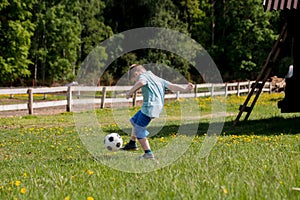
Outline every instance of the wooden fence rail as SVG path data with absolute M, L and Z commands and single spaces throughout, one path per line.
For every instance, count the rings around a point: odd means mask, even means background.
M 28 103 L 16 104 L 0 105 L 0 111 L 27 110 L 30 115 L 34 114 L 34 109 L 62 106 L 66 106 L 66 111 L 69 112 L 73 111 L 72 105 L 89 104 L 99 104 L 99 108 L 104 108 L 107 103 L 112 104 L 117 104 L 126 103 L 135 107 L 137 101 L 141 101 L 143 96 L 135 94 L 133 99 L 125 99 L 125 92 L 129 90 L 132 86 L 102 86 L 98 87 L 86 86 L 65 86 L 63 87 L 54 87 L 48 88 L 44 87 L 38 88 L 32 88 L 0 89 L 0 95 L 10 95 L 11 99 L 15 95 L 28 95 Z M 232 95 L 241 95 L 250 92 L 252 84 L 256 81 L 248 81 L 246 82 L 224 83 L 216 83 L 196 84 L 194 90 L 189 93 L 172 93 L 164 95 L 166 99 L 193 98 L 211 96 L 217 96 L 221 95 L 225 96 Z M 57 93 L 65 95 L 65 100 L 59 100 L 47 101 L 47 94 L 57 94 Z M 44 100 L 37 102 L 34 101 L 34 94 L 44 94 Z M 271 84 L 268 81 L 264 87 L 263 92 L 272 92 Z M 113 94 L 108 95 L 109 91 Z

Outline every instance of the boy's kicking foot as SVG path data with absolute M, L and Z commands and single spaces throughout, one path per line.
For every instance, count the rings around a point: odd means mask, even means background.
M 129 143 L 128 143 L 122 148 L 121 149 L 121 150 L 130 151 L 134 151 L 138 150 L 138 148 L 136 142 L 137 141 L 134 141 L 130 140 Z

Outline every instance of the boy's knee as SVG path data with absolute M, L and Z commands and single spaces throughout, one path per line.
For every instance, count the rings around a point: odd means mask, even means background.
M 134 127 L 134 133 L 137 138 L 140 139 L 146 138 L 149 133 L 146 129 L 146 127 L 143 127 L 136 125 Z

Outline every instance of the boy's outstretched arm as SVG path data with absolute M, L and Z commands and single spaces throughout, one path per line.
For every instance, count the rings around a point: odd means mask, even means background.
M 134 85 L 126 94 L 126 98 L 128 99 L 132 97 L 133 93 L 142 87 L 146 84 L 144 81 L 138 80 L 140 81 L 137 81 Z
M 185 87 L 183 87 L 183 86 L 171 83 L 170 82 L 167 86 L 168 89 L 174 92 L 178 92 L 176 91 L 183 92 L 187 92 L 191 91 L 194 87 L 192 83 L 187 83 L 189 84 Z

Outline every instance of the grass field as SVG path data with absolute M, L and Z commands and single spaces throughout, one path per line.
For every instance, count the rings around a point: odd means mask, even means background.
M 210 116 L 210 98 L 201 98 L 197 100 L 201 113 L 201 119 L 190 119 L 190 126 L 197 126 L 197 135 L 191 139 L 191 143 L 183 155 L 170 164 L 147 173 L 130 173 L 114 169 L 102 163 L 89 153 L 76 130 L 72 112 L 49 116 L 28 116 L 8 118 L 0 118 L 0 161 L 1 165 L 0 178 L 0 199 L 53 199 L 57 200 L 128 199 L 254 199 L 300 199 L 300 114 L 282 114 L 277 107 L 277 101 L 283 98 L 283 94 L 262 94 L 247 122 L 241 121 L 238 126 L 233 126 L 233 121 L 237 113 L 237 109 L 243 102 L 245 98 L 233 96 L 219 99 L 226 102 L 227 110 L 224 126 L 218 140 L 207 157 L 201 158 L 199 151 L 206 137 Z M 167 121 L 157 135 L 148 139 L 155 153 L 176 137 L 186 141 L 188 137 L 184 135 L 176 136 L 181 120 L 177 117 L 180 113 L 181 104 L 177 101 L 165 103 L 171 120 Z M 129 138 L 123 129 L 114 120 L 111 109 L 96 110 L 96 117 L 101 120 L 101 126 L 104 131 L 121 133 L 125 143 Z M 109 156 L 120 163 L 126 163 L 120 151 Z M 136 161 L 140 167 L 146 167 L 152 165 L 151 161 Z M 184 104 L 187 110 L 191 100 L 179 100 Z M 130 108 L 128 112 L 133 113 L 139 108 Z M 160 157 L 156 159 L 162 162 L 165 158 Z M 154 127 L 160 123 L 153 122 Z M 140 150 L 136 155 L 143 154 Z

